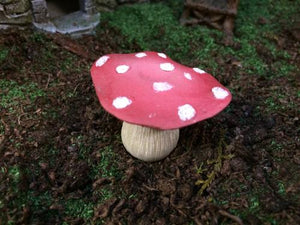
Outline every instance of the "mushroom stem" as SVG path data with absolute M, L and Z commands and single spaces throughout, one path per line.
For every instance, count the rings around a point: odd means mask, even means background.
M 179 129 L 166 130 L 162 130 L 154 128 L 132 124 L 125 122 L 124 121 L 121 132 L 121 136 L 123 144 L 127 151 L 133 156 L 144 161 L 157 161 L 162 159 L 169 155 L 172 150 L 176 147 L 179 137 Z

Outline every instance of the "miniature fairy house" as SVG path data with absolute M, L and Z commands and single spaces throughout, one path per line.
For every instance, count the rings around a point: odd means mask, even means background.
M 43 30 L 51 32 L 68 33 L 73 35 L 92 32 L 93 28 L 100 22 L 100 16 L 99 12 L 114 10 L 118 5 L 132 3 L 151 1 L 149 0 L 0 0 L 0 29 L 4 29 L 10 27 L 24 27 L 32 24 L 36 27 Z
M 94 1 L 90 0 L 63 0 L 65 1 L 57 0 L 31 0 L 33 20 L 33 24 L 38 28 L 51 32 L 68 33 L 75 35 L 85 33 L 89 33 L 98 25 L 100 18 L 100 14 L 96 11 L 96 7 Z
M 32 22 L 32 15 L 30 1 L 28 0 L 0 0 L 0 28 L 6 28 L 12 26 L 20 26 L 24 25 L 29 24 Z
M 70 33 L 72 34 L 90 32 L 99 22 L 100 17 L 96 7 L 96 2 L 93 0 L 0 0 L 0 28 L 6 28 L 14 26 L 20 27 L 33 24 L 38 28 L 51 32 Z
M 222 31 L 225 33 L 224 40 L 225 44 L 229 44 L 232 43 L 233 36 L 234 22 L 237 12 L 239 0 L 184 0 L 184 10 L 180 20 L 182 25 L 188 25 L 205 24 Z

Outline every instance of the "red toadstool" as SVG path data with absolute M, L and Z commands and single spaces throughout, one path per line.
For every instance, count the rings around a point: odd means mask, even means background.
M 131 54 L 111 54 L 100 57 L 93 65 L 91 69 L 91 75 L 99 101 L 107 111 L 124 122 L 123 123 L 121 134 L 123 144 L 128 152 L 135 157 L 147 161 L 156 161 L 165 157 L 176 147 L 179 136 L 179 128 L 187 126 L 211 117 L 223 110 L 231 102 L 231 95 L 228 89 L 223 86 L 212 76 L 199 68 L 190 68 L 180 64 L 172 60 L 163 53 L 151 52 L 142 52 Z

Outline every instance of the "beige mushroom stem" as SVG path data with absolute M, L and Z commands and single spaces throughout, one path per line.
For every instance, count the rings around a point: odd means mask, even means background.
M 172 150 L 176 147 L 179 137 L 179 129 L 166 130 L 162 130 L 149 127 L 132 124 L 123 121 L 123 124 L 121 132 L 121 136 L 123 144 L 127 151 L 133 156 L 141 160 L 150 162 L 153 161 L 157 161 L 162 159 L 169 155 Z

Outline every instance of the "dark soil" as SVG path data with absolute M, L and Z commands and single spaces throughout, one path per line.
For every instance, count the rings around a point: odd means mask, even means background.
M 233 101 L 227 109 L 215 117 L 183 129 L 178 145 L 172 154 L 164 160 L 154 163 L 145 163 L 131 157 L 125 150 L 120 140 L 121 122 L 109 115 L 101 108 L 93 88 L 89 72 L 90 66 L 99 56 L 110 53 L 127 51 L 136 52 L 140 50 L 138 46 L 132 45 L 125 46 L 120 33 L 103 25 L 97 36 L 85 36 L 76 40 L 57 34 L 46 35 L 34 32 L 30 29 L 1 31 L 0 44 L 8 48 L 8 57 L 0 64 L 1 78 L 21 83 L 35 82 L 46 94 L 35 98 L 33 102 L 29 99 L 23 99 L 11 109 L 0 106 L 1 125 L 4 129 L 4 135 L 0 136 L 0 224 L 74 224 L 252 224 L 300 224 L 300 191 L 299 90 L 299 74 L 293 74 L 287 79 L 283 77 L 267 78 L 243 75 L 237 78 L 232 76 L 238 69 L 236 61 L 218 60 L 220 67 L 225 68 L 223 75 L 218 78 L 222 84 L 239 91 L 233 94 Z M 285 44 L 276 47 L 285 48 L 292 56 L 289 63 L 300 66 L 299 44 L 293 33 L 279 34 Z M 93 212 L 89 218 L 82 215 L 70 216 L 64 203 L 72 199 L 92 203 Z M 103 159 L 102 151 L 108 148 L 112 150 L 113 169 L 119 172 L 119 176 L 111 176 L 104 171 L 99 170 L 95 172 L 94 165 Z M 101 202 L 99 192 L 105 188 L 111 190 L 115 195 Z M 274 95 L 275 104 L 285 106 L 274 109 L 264 101 Z M 264 55 L 272 63 L 271 55 L 261 46 L 257 46 L 257 53 Z M 11 168 L 19 168 L 18 180 L 13 180 Z M 285 93 L 289 98 L 276 98 L 275 93 Z M 74 60 L 68 64 L 64 63 L 67 57 Z

